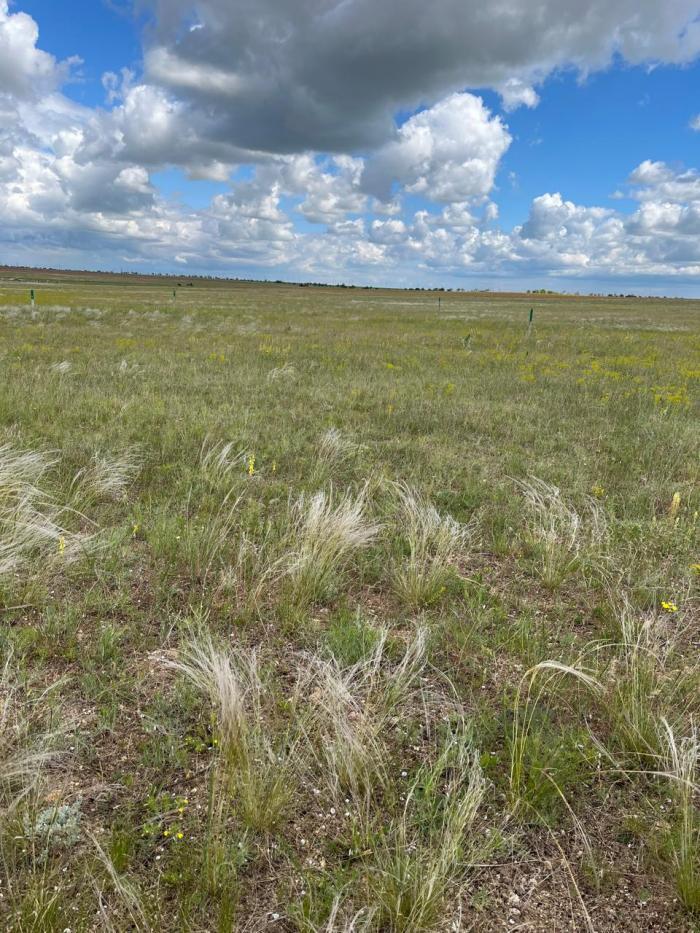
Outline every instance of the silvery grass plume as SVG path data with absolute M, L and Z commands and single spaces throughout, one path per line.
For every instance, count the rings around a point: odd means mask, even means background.
M 9 444 L 2 444 L 0 448 L 0 490 L 15 488 L 38 494 L 38 490 L 35 485 L 51 467 L 55 466 L 58 461 L 56 456 L 37 451 L 20 451 Z
M 229 560 L 222 569 L 219 584 L 219 590 L 235 596 L 236 606 L 256 611 L 264 599 L 268 586 L 272 586 L 279 575 L 277 566 L 279 542 L 277 530 L 269 520 L 254 536 L 243 530 L 239 531 Z
M 240 325 L 235 328 L 236 333 L 243 336 L 260 333 L 261 325 L 259 320 L 255 318 L 249 318 L 245 323 Z
M 265 690 L 261 677 L 258 657 L 255 651 L 219 650 L 207 634 L 192 640 L 184 646 L 178 660 L 166 663 L 182 674 L 208 700 L 216 720 L 216 738 L 217 755 L 213 766 L 211 808 L 212 831 L 217 835 L 224 830 L 232 801 L 240 820 L 249 828 L 262 831 L 277 825 L 289 803 L 293 792 L 292 770 L 295 742 L 289 735 L 277 740 L 266 720 L 263 705 Z
M 597 559 L 597 570 L 602 571 L 603 557 L 602 550 L 608 538 L 607 520 L 602 506 L 594 498 L 586 497 L 586 512 L 581 513 L 564 500 L 559 488 L 531 475 L 527 480 L 513 480 L 523 494 L 529 510 L 529 522 L 527 532 L 527 540 L 535 552 L 538 561 L 536 569 L 543 582 L 550 586 L 555 586 L 581 565 L 582 555 Z
M 13 672 L 11 654 L 6 660 L 0 676 L 0 802 L 0 813 L 5 820 L 34 789 L 42 778 L 45 767 L 55 758 L 57 743 L 64 730 L 51 723 L 41 702 L 59 684 L 54 684 L 36 703 L 32 703 L 22 697 Z
M 660 718 L 669 720 L 674 731 L 683 733 L 690 727 L 698 709 L 696 682 L 698 667 L 696 661 L 685 656 L 681 666 L 673 662 L 680 654 L 688 629 L 687 625 L 679 624 L 677 616 L 657 611 L 641 611 L 632 606 L 627 596 L 614 593 L 609 596 L 611 604 L 615 605 L 620 634 L 619 641 L 594 646 L 597 653 L 612 650 L 613 655 L 605 675 L 605 709 L 611 724 L 611 748 L 595 743 L 615 767 L 621 764 L 628 770 L 654 772 L 665 753 L 658 724 Z
M 660 727 L 661 739 L 666 748 L 665 763 L 666 775 L 671 783 L 671 790 L 676 807 L 678 824 L 671 833 L 671 844 L 673 864 L 676 885 L 681 901 L 688 910 L 694 913 L 700 912 L 700 819 L 694 800 L 700 792 L 698 780 L 698 769 L 700 765 L 700 738 L 695 728 L 688 736 L 678 740 L 668 722 L 663 718 Z
M 123 499 L 130 484 L 135 480 L 142 466 L 142 455 L 139 447 L 132 447 L 116 455 L 111 455 L 97 452 L 93 454 L 90 464 L 78 472 L 72 481 L 72 498 L 76 505 L 84 509 L 101 500 L 118 500 Z
M 603 686 L 592 674 L 581 666 L 565 664 L 555 660 L 545 660 L 529 669 L 523 676 L 518 686 L 514 703 L 512 732 L 510 738 L 510 802 L 513 812 L 528 802 L 525 797 L 527 753 L 533 726 L 540 703 L 550 690 L 556 689 L 562 680 L 569 679 L 579 684 L 597 699 L 603 694 Z
M 117 372 L 120 376 L 137 375 L 143 372 L 142 366 L 134 362 L 130 363 L 127 359 L 122 359 L 117 368 Z
M 41 508 L 36 508 L 34 502 L 27 496 L 10 501 L 0 491 L 0 577 L 7 577 L 24 569 L 33 557 L 62 552 L 62 556 L 74 556 L 75 539 L 68 531 L 56 523 L 47 510 L 48 504 L 45 500 L 41 502 Z M 66 554 L 69 540 L 71 544 L 71 550 Z
M 297 371 L 294 365 L 289 363 L 287 363 L 280 367 L 276 367 L 269 371 L 267 377 L 267 381 L 271 383 L 280 380 L 286 380 L 293 379 L 297 376 Z
M 335 427 L 331 427 L 322 434 L 318 449 L 318 459 L 320 463 L 329 466 L 350 461 L 360 454 L 366 448 L 348 437 Z
M 233 488 L 223 498 L 216 512 L 208 515 L 203 515 L 190 510 L 191 489 L 187 500 L 186 519 L 183 536 L 182 547 L 192 579 L 204 584 L 217 568 L 224 568 L 238 517 L 238 507 L 241 501 L 241 497 L 233 499 Z
M 428 605 L 438 598 L 458 558 L 464 555 L 471 538 L 472 530 L 469 526 L 461 524 L 449 515 L 441 515 L 435 507 L 415 490 L 404 484 L 394 484 L 393 490 L 398 502 L 398 531 L 407 551 L 394 561 L 393 580 L 396 591 L 406 603 L 412 606 Z
M 421 768 L 411 783 L 401 816 L 382 832 L 375 844 L 373 862 L 365 866 L 370 901 L 375 904 L 378 927 L 404 933 L 420 930 L 434 930 L 448 914 L 457 911 L 466 873 L 487 845 L 478 842 L 473 827 L 486 792 L 486 783 L 480 764 L 478 752 L 472 748 L 466 723 L 448 735 L 435 761 Z
M 32 558 L 40 556 L 61 561 L 74 559 L 82 552 L 88 540 L 87 536 L 71 533 L 60 524 L 61 515 L 67 511 L 59 508 L 37 485 L 44 475 L 58 460 L 37 451 L 18 451 L 6 443 L 0 447 L 0 577 L 12 575 L 23 569 Z
M 685 701 L 681 704 L 684 683 L 689 681 L 695 671 L 680 672 L 671 667 L 669 661 L 683 632 L 674 619 L 657 612 L 641 613 L 624 597 L 618 612 L 621 641 L 615 646 L 616 654 L 608 672 L 609 707 L 615 736 L 625 757 L 632 756 L 637 767 L 654 770 L 658 765 L 659 756 L 663 756 L 664 743 L 660 742 L 658 719 L 660 714 L 667 715 L 673 710 L 674 726 L 688 719 Z
M 245 450 L 237 449 L 234 441 L 224 442 L 212 442 L 209 438 L 205 438 L 200 451 L 200 465 L 202 473 L 213 486 L 229 485 L 233 482 L 235 475 L 248 460 L 250 454 Z
M 685 624 L 675 615 L 657 610 L 641 611 L 634 606 L 625 593 L 620 598 L 613 594 L 609 597 L 611 604 L 617 604 L 621 639 L 618 652 L 625 661 L 640 654 L 648 654 L 659 671 L 669 668 L 674 655 L 681 650 L 684 640 L 688 636 L 691 623 Z
M 308 933 L 362 933 L 369 932 L 372 928 L 372 921 L 376 911 L 372 908 L 366 908 L 355 911 L 344 907 L 342 895 L 338 895 L 334 900 L 326 921 L 320 924 L 315 924 L 305 919 L 304 929 L 308 929 Z
M 321 491 L 312 496 L 302 494 L 291 506 L 291 538 L 294 543 L 282 561 L 283 573 L 290 579 L 294 601 L 308 604 L 325 597 L 337 582 L 354 552 L 367 546 L 377 537 L 381 526 L 367 519 L 367 485 L 355 497 L 349 490 L 340 498 L 334 497 L 332 487 L 328 493 Z
M 72 370 L 72 362 L 65 360 L 50 365 L 49 370 L 54 373 L 61 375 L 65 375 L 69 374 Z
M 101 929 L 105 933 L 117 933 L 123 929 L 124 913 L 129 916 L 129 928 L 140 933 L 151 933 L 153 928 L 146 915 L 140 894 L 135 884 L 118 871 L 111 857 L 102 847 L 94 835 L 89 833 L 90 840 L 94 846 L 102 877 L 98 877 L 96 872 L 92 873 L 91 881 L 96 897 Z M 113 892 L 112 900 L 116 902 L 115 904 L 108 903 L 105 894 L 107 887 Z
M 379 630 L 376 644 L 368 656 L 348 668 L 341 668 L 335 659 L 312 658 L 302 684 L 303 692 L 311 697 L 313 704 L 307 728 L 307 740 L 334 797 L 339 800 L 345 792 L 351 794 L 355 802 L 367 812 L 372 791 L 387 785 L 385 737 L 390 720 L 420 689 L 420 676 L 426 665 L 426 631 L 418 628 L 398 664 L 391 664 L 387 649 L 388 630 Z

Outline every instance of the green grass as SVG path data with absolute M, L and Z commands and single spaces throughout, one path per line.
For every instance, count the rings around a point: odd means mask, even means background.
M 20 931 L 115 929 L 393 931 L 488 930 L 532 921 L 544 929 L 588 928 L 603 916 L 613 929 L 696 929 L 700 879 L 697 740 L 700 675 L 698 661 L 700 308 L 696 302 L 537 297 L 534 328 L 527 332 L 532 296 L 443 293 L 441 311 L 430 293 L 202 282 L 177 290 L 155 279 L 53 276 L 37 287 L 37 308 L 28 308 L 28 286 L 0 279 L 0 823 L 0 927 Z M 71 824 L 54 833 L 50 814 Z

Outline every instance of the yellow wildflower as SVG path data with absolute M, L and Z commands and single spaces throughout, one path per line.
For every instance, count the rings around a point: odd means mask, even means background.
M 672 518 L 676 517 L 680 509 L 681 502 L 681 498 L 679 492 L 675 492 L 672 499 L 668 512 L 669 516 Z
M 254 455 L 250 455 L 248 462 L 248 467 L 247 471 L 249 476 L 253 476 L 255 472 L 255 467 L 256 459 Z
M 669 600 L 670 601 L 662 601 L 661 606 L 663 610 L 672 613 L 678 612 L 678 606 L 674 602 Z
M 596 498 L 602 498 L 605 494 L 605 488 L 599 485 L 594 485 L 591 489 L 591 494 Z
M 66 541 L 64 536 L 60 536 L 58 540 L 58 550 L 59 554 L 64 555 L 66 548 Z

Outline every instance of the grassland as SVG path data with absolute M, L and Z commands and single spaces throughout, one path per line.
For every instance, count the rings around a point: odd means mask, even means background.
M 28 284 L 0 279 L 0 650 L 3 658 L 0 691 L 0 927 L 15 931 L 212 931 L 697 930 L 700 915 L 698 509 L 700 310 L 698 303 L 457 294 L 433 294 L 200 283 L 172 294 L 171 282 L 74 280 L 37 284 L 37 307 L 28 307 Z

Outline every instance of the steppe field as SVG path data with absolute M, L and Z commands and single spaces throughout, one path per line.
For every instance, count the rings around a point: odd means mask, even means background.
M 430 293 L 159 280 L 93 276 L 18 282 L 6 274 L 0 282 L 0 926 L 9 931 L 263 931 L 601 931 L 691 931 L 700 929 L 700 634 L 699 461 L 700 302 L 453 293 Z

